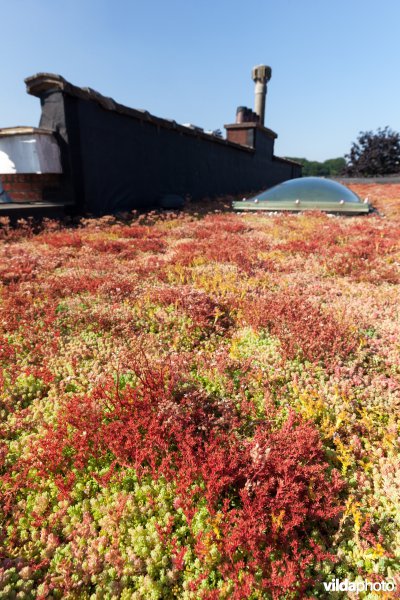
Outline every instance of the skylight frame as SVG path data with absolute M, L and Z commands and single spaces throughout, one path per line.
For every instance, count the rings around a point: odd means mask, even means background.
M 341 214 L 368 214 L 372 208 L 368 201 L 363 201 L 351 190 L 345 186 L 334 181 L 323 178 L 313 177 L 306 177 L 286 181 L 270 188 L 251 198 L 233 202 L 233 209 L 240 211 L 263 211 L 274 212 L 278 211 L 289 212 L 318 211 Z M 318 196 L 318 187 L 321 187 L 321 200 L 308 200 L 306 195 Z M 338 195 L 338 201 L 323 200 L 323 195 Z M 273 196 L 281 194 L 283 198 L 278 200 Z M 266 195 L 271 195 L 272 199 L 262 199 Z M 314 189 L 307 190 L 308 185 L 314 186 Z

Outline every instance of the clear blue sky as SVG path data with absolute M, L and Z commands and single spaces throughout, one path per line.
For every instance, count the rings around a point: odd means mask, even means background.
M 251 68 L 257 64 L 269 64 L 273 71 L 268 92 L 265 124 L 277 132 L 276 154 L 283 156 L 304 156 L 315 161 L 340 156 L 347 152 L 360 131 L 386 126 L 400 131 L 400 4 L 399 0 L 131 0 L 0 0 L 1 95 L 0 100 L 0 127 L 16 125 L 37 125 L 40 114 L 39 100 L 25 94 L 24 78 L 37 72 L 59 73 L 76 85 L 91 87 L 125 105 L 147 109 L 155 115 L 196 124 L 208 129 L 222 128 L 224 124 L 233 122 L 237 105 L 253 106 L 253 83 L 250 76 Z

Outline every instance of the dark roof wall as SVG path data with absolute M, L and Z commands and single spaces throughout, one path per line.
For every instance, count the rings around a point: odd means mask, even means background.
M 64 174 L 63 191 L 65 199 L 73 199 L 79 209 L 98 214 L 155 206 L 164 194 L 190 195 L 194 198 L 227 194 L 239 194 L 262 188 L 301 174 L 300 165 L 276 163 L 273 159 L 273 140 L 270 135 L 264 135 L 261 126 L 257 127 L 255 148 L 250 148 L 153 116 L 146 112 L 128 108 L 89 89 L 77 88 L 58 75 L 41 74 L 26 79 L 28 92 L 40 98 L 42 107 L 40 127 L 54 131 L 59 141 Z

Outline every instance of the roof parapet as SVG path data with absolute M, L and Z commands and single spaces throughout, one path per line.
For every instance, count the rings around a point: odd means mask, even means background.
M 153 115 L 146 110 L 135 109 L 120 104 L 110 97 L 106 97 L 89 87 L 79 87 L 72 84 L 60 75 L 49 73 L 39 73 L 24 79 L 28 94 L 41 98 L 49 93 L 60 92 L 84 100 L 94 101 L 103 108 L 107 110 L 148 122 L 158 127 L 175 130 L 182 134 L 203 138 L 219 144 L 232 146 L 252 153 L 253 149 L 219 137 L 212 134 L 182 125 L 173 120 L 158 117 Z

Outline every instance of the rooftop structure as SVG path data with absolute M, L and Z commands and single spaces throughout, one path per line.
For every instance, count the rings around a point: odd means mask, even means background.
M 306 177 L 304 178 L 297 178 L 284 182 L 248 199 L 233 203 L 233 207 L 237 210 L 252 211 L 262 210 L 267 211 L 287 211 L 296 212 L 314 210 L 326 212 L 350 214 L 357 214 L 368 213 L 372 207 L 348 188 L 338 182 L 317 177 Z
M 299 176 L 301 172 L 301 164 L 274 156 L 275 132 L 264 126 L 266 85 L 271 76 L 271 67 L 260 66 L 253 68 L 253 77 L 256 84 L 255 111 L 239 106 L 235 123 L 226 125 L 226 138 L 205 131 L 200 127 L 189 124 L 182 125 L 173 120 L 157 117 L 146 111 L 127 107 L 89 88 L 77 87 L 58 75 L 43 72 L 25 79 L 28 93 L 40 99 L 42 111 L 39 128 L 7 128 L 0 137 L 0 179 L 9 198 L 17 201 L 46 200 L 49 196 L 79 212 L 103 214 L 124 210 L 162 206 L 164 198 L 189 196 L 194 199 L 217 196 L 243 194 Z M 16 193 L 20 187 L 19 176 L 32 178 L 52 177 L 51 187 L 47 181 L 41 193 L 29 199 L 29 189 L 24 189 L 22 197 Z

